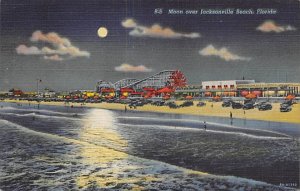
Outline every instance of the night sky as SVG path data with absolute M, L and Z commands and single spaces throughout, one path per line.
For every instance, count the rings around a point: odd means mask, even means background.
M 1 0 L 1 36 L 0 91 L 6 91 L 11 88 L 20 88 L 24 90 L 36 90 L 36 79 L 42 79 L 41 87 L 57 90 L 94 89 L 97 80 L 105 80 L 114 82 L 123 78 L 144 78 L 162 70 L 177 69 L 183 71 L 187 78 L 189 84 L 199 84 L 203 81 L 210 80 L 223 80 L 242 79 L 243 75 L 247 79 L 253 79 L 259 82 L 300 82 L 300 62 L 300 4 L 299 0 L 265 1 L 258 0 L 246 1 L 219 1 L 215 0 L 205 1 L 173 1 L 169 0 L 161 1 L 76 0 L 72 1 L 66 0 Z M 254 14 L 204 14 L 188 15 L 184 13 L 187 10 L 223 10 L 227 8 L 236 9 L 252 9 Z M 256 14 L 258 8 L 266 8 L 276 10 L 276 14 Z M 106 37 L 100 38 L 97 33 L 98 27 L 104 27 L 109 31 Z M 182 10 L 183 14 L 168 14 L 169 9 Z M 158 14 L 162 8 L 162 14 Z

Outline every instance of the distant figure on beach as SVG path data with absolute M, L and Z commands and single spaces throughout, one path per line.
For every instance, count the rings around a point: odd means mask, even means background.
M 205 132 L 207 128 L 206 124 L 206 121 L 204 121 L 204 126 Z
M 213 107 L 213 102 L 211 105 L 212 109 Z
M 230 110 L 230 119 L 232 119 L 232 112 Z
M 71 109 L 72 108 L 75 106 L 71 105 Z
M 127 112 L 127 107 L 125 105 L 124 111 Z
M 244 109 L 243 113 L 244 111 L 244 116 L 246 114 Z

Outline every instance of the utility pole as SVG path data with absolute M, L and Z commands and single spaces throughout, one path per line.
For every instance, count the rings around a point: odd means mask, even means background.
M 36 79 L 37 85 L 37 96 L 39 96 L 39 83 L 43 81 L 40 79 Z

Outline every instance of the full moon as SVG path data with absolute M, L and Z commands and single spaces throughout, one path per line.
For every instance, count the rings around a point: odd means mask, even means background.
M 108 32 L 107 28 L 105 27 L 100 27 L 97 32 L 99 37 L 101 38 L 105 38 L 107 36 Z

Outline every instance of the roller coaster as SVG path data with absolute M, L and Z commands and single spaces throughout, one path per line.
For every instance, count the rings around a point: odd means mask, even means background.
M 178 87 L 182 87 L 186 86 L 186 78 L 182 72 L 178 70 L 164 70 L 146 78 L 138 80 L 139 79 L 129 78 L 120 80 L 114 83 L 103 81 L 99 81 L 97 84 L 96 91 L 107 96 L 109 94 L 110 96 L 115 95 L 124 95 L 128 96 L 128 94 L 137 94 L 141 96 L 146 95 L 150 96 L 149 91 L 152 91 L 151 95 L 152 97 L 155 93 L 164 88 L 168 88 L 173 91 Z

